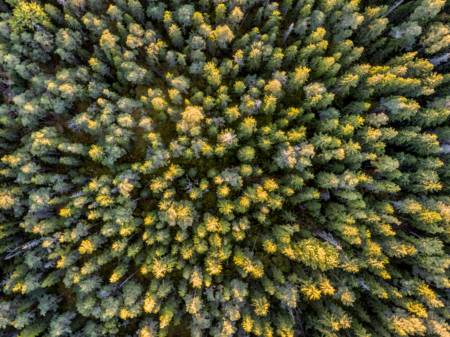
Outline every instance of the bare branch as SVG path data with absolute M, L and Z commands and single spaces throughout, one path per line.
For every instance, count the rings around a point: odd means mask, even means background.
M 450 52 L 447 52 L 447 53 L 434 57 L 428 60 L 432 63 L 435 67 L 440 65 L 440 64 L 448 62 L 450 58 Z
M 386 16 L 385 17 L 389 15 L 398 7 L 405 1 L 403 0 L 399 0 L 393 5 L 389 8 L 389 10 L 382 16 Z
M 285 44 L 294 27 L 294 23 L 291 23 L 285 33 L 283 39 L 283 44 Z

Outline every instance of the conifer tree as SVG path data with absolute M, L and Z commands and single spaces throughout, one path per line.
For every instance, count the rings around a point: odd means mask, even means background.
M 335 337 L 449 336 L 449 308 L 450 149 L 449 4 L 442 0 L 389 1 L 327 0 L 237 1 L 135 0 L 0 0 L 0 337 L 194 336 Z

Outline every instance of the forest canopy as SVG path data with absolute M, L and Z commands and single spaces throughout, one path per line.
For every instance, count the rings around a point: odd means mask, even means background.
M 450 218 L 450 4 L 444 0 L 197 0 L 0 0 L 0 337 L 152 337 L 179 336 L 345 337 L 450 336 L 449 264 Z

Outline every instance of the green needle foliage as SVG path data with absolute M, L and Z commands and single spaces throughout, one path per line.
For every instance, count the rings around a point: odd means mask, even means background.
M 382 1 L 378 0 L 166 0 L 2 0 L 0 10 L 0 336 L 11 337 L 132 337 L 181 336 L 346 337 L 449 336 L 450 156 L 450 6 L 443 0 Z

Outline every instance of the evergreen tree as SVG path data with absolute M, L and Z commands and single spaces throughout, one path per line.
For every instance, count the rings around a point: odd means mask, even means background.
M 163 336 L 328 336 L 432 336 L 449 337 L 449 308 L 450 149 L 449 4 L 442 0 L 395 1 L 303 0 L 262 1 L 108 0 L 0 0 L 0 336 L 38 337 Z

